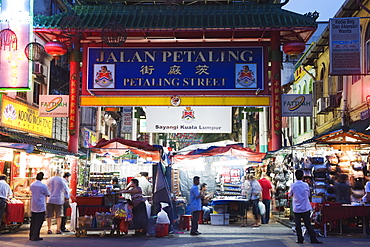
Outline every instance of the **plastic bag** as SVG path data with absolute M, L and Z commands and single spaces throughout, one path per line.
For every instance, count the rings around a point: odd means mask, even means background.
M 262 201 L 259 201 L 258 204 L 259 210 L 261 215 L 264 215 L 266 211 L 265 205 L 264 205 Z
M 148 220 L 150 218 L 151 214 L 151 205 L 146 199 L 145 203 L 147 212 Z
M 71 211 L 71 213 L 70 228 L 68 228 L 72 231 L 74 231 L 76 228 L 76 223 L 79 216 L 79 213 L 77 209 L 77 204 L 75 201 L 74 203 L 70 203 Z

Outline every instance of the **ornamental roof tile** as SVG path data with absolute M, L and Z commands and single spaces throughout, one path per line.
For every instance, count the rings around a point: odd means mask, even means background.
M 205 4 L 183 5 L 147 4 L 125 5 L 90 5 L 74 6 L 71 11 L 75 13 L 81 20 L 85 29 L 101 29 L 110 22 L 119 22 L 128 29 L 161 29 L 165 30 L 172 29 L 236 29 L 241 28 L 245 29 L 278 28 L 316 27 L 315 16 L 302 15 L 282 9 L 280 4 L 259 4 L 252 2 L 230 2 L 226 4 Z M 37 15 L 34 19 L 34 27 L 42 29 L 60 29 L 63 17 L 71 13 L 69 11 L 51 16 Z

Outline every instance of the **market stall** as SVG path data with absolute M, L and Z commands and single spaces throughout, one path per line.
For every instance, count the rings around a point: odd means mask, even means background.
M 116 176 L 120 182 L 121 190 L 125 188 L 130 179 L 136 177 L 138 173 L 144 171 L 148 172 L 154 186 L 153 193 L 153 197 L 145 197 L 154 205 L 164 202 L 170 201 L 170 198 L 166 198 L 167 186 L 164 175 L 159 176 L 162 172 L 161 166 L 162 166 L 161 148 L 153 146 L 143 142 L 137 141 L 126 140 L 119 138 L 115 138 L 110 140 L 103 139 L 94 146 L 89 151 L 87 163 L 90 164 L 90 169 L 85 174 L 86 187 L 79 191 L 77 198 L 77 209 L 80 215 L 78 219 L 76 237 L 86 234 L 89 231 L 101 231 L 101 235 L 105 235 L 105 231 L 109 230 L 116 230 L 121 233 L 127 233 L 128 223 L 133 216 L 125 204 L 131 198 L 128 194 L 118 195 L 116 190 L 111 188 L 110 183 L 112 176 Z M 107 177 L 103 177 L 97 181 L 96 172 L 102 172 L 107 173 Z M 118 205 L 122 205 L 118 210 L 114 210 Z M 158 212 L 152 210 L 154 214 Z M 107 213 L 112 211 L 112 215 Z M 164 195 L 162 193 L 164 188 Z
M 315 224 L 316 228 L 321 230 L 326 234 L 332 232 L 341 232 L 343 226 L 348 231 L 357 230 L 360 224 L 351 224 L 358 219 L 350 219 L 355 216 L 348 216 L 346 222 L 331 220 L 331 215 L 327 209 L 326 204 L 338 202 L 336 187 L 340 177 L 348 178 L 346 183 L 350 186 L 351 194 L 349 201 L 343 203 L 341 208 L 345 211 L 355 211 L 354 208 L 360 205 L 367 207 L 362 201 L 362 197 L 365 193 L 364 188 L 365 183 L 368 181 L 369 167 L 370 136 L 351 130 L 347 131 L 337 130 L 309 140 L 302 144 L 280 150 L 269 156 L 269 171 L 277 192 L 275 195 L 275 211 L 284 212 L 284 216 L 292 218 L 292 214 L 286 193 L 294 179 L 293 174 L 296 169 L 300 169 L 304 171 L 304 180 L 310 185 L 311 191 L 311 199 L 313 203 L 320 205 L 313 216 L 312 220 Z
M 192 150 L 190 146 L 186 148 L 187 152 L 179 151 L 182 154 L 175 154 L 173 157 L 173 170 L 179 172 L 179 189 L 183 197 L 189 199 L 189 191 L 192 185 L 192 177 L 199 176 L 202 183 L 206 183 L 208 187 L 208 192 L 215 194 L 213 205 L 227 205 L 225 213 L 229 214 L 232 220 L 236 221 L 243 217 L 245 212 L 245 199 L 242 195 L 241 185 L 243 176 L 247 173 L 255 172 L 262 164 L 262 160 L 265 156 L 265 153 L 261 153 L 255 152 L 249 148 L 244 148 L 237 144 L 225 144 L 225 146 L 214 146 L 211 144 L 204 149 L 198 148 L 199 144 L 194 146 L 198 147 Z

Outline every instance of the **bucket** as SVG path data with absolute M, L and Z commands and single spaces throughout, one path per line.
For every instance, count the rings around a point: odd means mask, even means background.
M 163 237 L 168 235 L 169 224 L 156 224 L 155 230 L 156 234 L 156 237 Z

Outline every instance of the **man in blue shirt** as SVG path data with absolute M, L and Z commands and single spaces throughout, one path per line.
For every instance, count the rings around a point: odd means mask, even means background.
M 200 179 L 198 176 L 194 176 L 193 181 L 193 185 L 190 191 L 190 209 L 192 214 L 191 227 L 190 235 L 199 235 L 202 233 L 198 232 L 198 222 L 200 214 L 201 209 L 202 211 L 201 202 L 201 194 L 199 190 L 198 186 L 200 183 Z
M 322 242 L 317 240 L 316 234 L 311 224 L 310 219 L 310 211 L 312 208 L 309 199 L 310 193 L 310 189 L 307 183 L 302 181 L 304 174 L 302 170 L 296 170 L 295 174 L 297 181 L 291 185 L 289 193 L 289 197 L 293 197 L 293 209 L 295 221 L 295 225 L 298 242 L 296 243 L 303 244 L 304 238 L 302 234 L 301 223 L 301 219 L 303 219 L 306 228 L 310 236 L 311 242 L 313 244 L 321 244 Z

